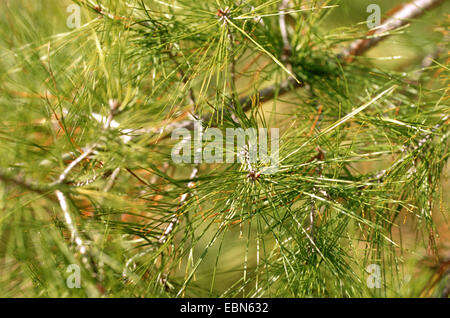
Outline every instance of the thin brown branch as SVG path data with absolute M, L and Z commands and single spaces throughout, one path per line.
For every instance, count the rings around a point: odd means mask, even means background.
M 6 172 L 2 169 L 0 169 L 0 180 L 6 183 L 11 183 L 24 189 L 33 192 L 40 194 L 44 194 L 53 189 L 49 186 L 38 185 L 30 181 L 20 177 L 16 176 L 12 176 L 8 173 Z
M 344 60 L 351 61 L 353 57 L 362 55 L 370 49 L 377 45 L 381 41 L 385 39 L 390 35 L 390 31 L 397 29 L 405 25 L 415 18 L 419 17 L 429 10 L 444 2 L 446 0 L 415 0 L 409 3 L 403 4 L 391 10 L 390 16 L 378 27 L 367 34 L 368 38 L 359 39 L 350 44 L 348 48 L 342 52 L 342 57 Z

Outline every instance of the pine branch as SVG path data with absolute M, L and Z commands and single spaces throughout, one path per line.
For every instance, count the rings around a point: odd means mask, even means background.
M 443 3 L 446 0 L 416 0 L 409 3 L 400 5 L 390 11 L 390 16 L 379 26 L 367 34 L 367 38 L 357 40 L 350 44 L 350 46 L 342 52 L 340 56 L 347 61 L 351 61 L 353 57 L 362 55 L 370 49 L 377 45 L 378 43 L 387 38 L 390 34 L 389 32 L 404 26 L 412 20 L 424 14 L 428 11 Z
M 395 11 L 391 17 L 387 19 L 384 23 L 375 30 L 369 33 L 370 39 L 363 39 L 357 40 L 339 54 L 338 55 L 342 60 L 348 63 L 352 61 L 354 56 L 362 55 L 382 41 L 386 39 L 389 35 L 389 31 L 394 30 L 406 24 L 412 19 L 419 17 L 428 11 L 436 7 L 444 2 L 444 0 L 416 0 L 401 6 Z M 274 98 L 277 92 L 279 97 L 295 89 L 300 87 L 304 87 L 304 83 L 299 83 L 291 78 L 278 85 L 273 85 L 260 90 L 257 94 L 261 102 L 266 102 Z M 246 96 L 240 100 L 243 110 L 248 111 L 252 106 L 252 96 Z M 287 48 L 286 43 L 287 35 L 282 33 L 283 42 L 285 44 L 284 48 Z M 282 53 L 288 56 L 291 53 Z M 283 15 L 280 16 L 280 21 L 285 19 L 281 19 Z M 284 27 L 281 32 L 285 32 Z
M 40 185 L 33 182 L 20 177 L 15 176 L 11 176 L 11 174 L 0 168 L 0 180 L 6 183 L 11 183 L 16 185 L 29 191 L 34 192 L 40 194 L 45 194 L 55 188 L 56 187 L 52 186 Z
M 87 268 L 93 270 L 94 278 L 98 279 L 96 265 L 86 243 L 82 238 L 76 224 L 73 219 L 67 200 L 68 193 L 67 195 L 60 190 L 56 190 L 55 193 L 64 216 L 66 224 L 71 234 L 71 241 L 76 243 L 77 249 L 80 252 L 82 261 Z M 70 172 L 90 155 L 101 144 L 97 142 L 87 148 L 86 151 L 69 164 L 59 176 L 57 180 L 50 185 L 52 186 L 59 185 L 65 183 Z M 109 130 L 114 118 L 117 114 L 120 103 L 114 99 L 109 101 L 110 110 L 109 114 L 104 124 L 103 129 L 105 131 Z M 107 190 L 113 185 L 107 184 Z M 116 176 L 118 172 L 116 168 Z M 94 268 L 91 268 L 92 264 Z

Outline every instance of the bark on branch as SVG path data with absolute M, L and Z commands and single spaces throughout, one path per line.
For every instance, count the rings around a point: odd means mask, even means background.
M 342 57 L 347 61 L 351 61 L 353 57 L 362 55 L 370 49 L 377 45 L 377 44 L 388 36 L 390 31 L 400 28 L 410 22 L 410 20 L 419 17 L 429 10 L 444 2 L 446 0 L 416 0 L 409 3 L 402 4 L 397 8 L 393 9 L 390 16 L 378 27 L 372 30 L 367 34 L 370 38 L 359 39 L 350 44 L 350 46 L 342 53 Z

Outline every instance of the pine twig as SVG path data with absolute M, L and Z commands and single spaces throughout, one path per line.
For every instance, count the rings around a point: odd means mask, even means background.
M 74 168 L 89 156 L 92 152 L 97 146 L 97 144 L 96 144 L 89 146 L 86 151 L 79 156 L 67 166 L 65 170 L 61 173 L 57 181 L 56 181 L 51 185 L 61 184 L 65 181 L 68 175 L 72 170 Z
M 66 225 L 71 233 L 71 241 L 75 242 L 78 249 L 82 256 L 82 261 L 87 267 L 91 267 L 90 260 L 93 264 L 87 245 L 82 238 L 72 217 L 67 200 L 67 195 L 58 189 L 55 193 L 64 216 Z M 61 173 L 56 181 L 50 185 L 53 186 L 63 184 L 66 180 L 70 172 L 93 152 L 98 147 L 99 143 L 94 143 L 93 145 L 87 148 L 85 152 L 78 157 Z M 109 100 L 110 112 L 104 124 L 103 130 L 108 130 L 110 127 L 114 117 L 117 113 L 118 109 L 120 105 L 118 101 L 114 100 Z
M 337 55 L 345 62 L 351 62 L 353 56 L 362 55 L 389 36 L 389 32 L 408 23 L 409 20 L 416 18 L 424 14 L 428 11 L 443 3 L 446 0 L 414 0 L 412 2 L 402 5 L 400 9 L 394 12 L 392 16 L 385 21 L 382 25 L 372 32 L 370 39 L 360 39 L 350 44 L 350 46 Z M 278 96 L 283 95 L 297 88 L 305 86 L 290 78 L 278 85 L 272 85 L 261 90 L 258 93 L 260 101 L 267 101 L 273 98 L 278 90 Z M 252 100 L 251 96 L 247 96 L 241 99 L 244 111 L 246 111 L 250 109 L 252 105 Z M 286 48 L 286 40 L 287 36 L 281 35 Z M 281 16 L 285 16 L 280 14 L 280 21 L 282 21 Z
M 369 38 L 359 39 L 350 44 L 350 46 L 342 52 L 341 56 L 344 60 L 351 61 L 353 57 L 362 55 L 370 49 L 377 45 L 381 41 L 385 39 L 390 35 L 389 32 L 405 25 L 412 19 L 419 17 L 429 10 L 443 3 L 446 0 L 414 0 L 412 2 L 400 5 L 398 8 L 394 8 L 391 16 L 385 20 L 383 24 L 368 33 Z
M 6 183 L 11 183 L 16 185 L 29 191 L 34 192 L 40 194 L 44 194 L 50 190 L 52 190 L 52 187 L 48 186 L 38 185 L 26 179 L 15 176 L 11 176 L 11 175 L 0 168 L 0 180 Z

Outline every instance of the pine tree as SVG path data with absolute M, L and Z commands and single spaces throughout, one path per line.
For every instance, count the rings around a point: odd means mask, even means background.
M 3 297 L 370 297 L 449 296 L 445 239 L 449 226 L 440 220 L 446 216 L 444 177 L 448 155 L 448 24 L 443 13 L 450 7 L 441 0 L 414 0 L 389 9 L 392 1 L 264 0 L 102 0 L 46 1 L 6 0 L 0 4 L 1 95 L 0 155 L 0 290 Z M 267 160 L 250 160 L 251 141 L 232 149 L 233 162 L 206 162 L 195 156 L 214 144 L 216 153 L 227 145 L 204 138 L 200 144 L 188 143 L 183 153 L 188 162 L 174 162 L 173 153 L 180 140 L 173 135 L 180 131 L 194 133 L 199 126 L 204 133 L 267 128 L 271 133 L 268 140 L 275 144 L 275 128 L 279 129 L 279 149 L 269 147 L 268 157 L 278 157 L 277 170 L 266 174 Z M 367 28 L 369 14 L 376 24 L 377 11 L 366 10 L 373 1 L 381 5 L 381 24 Z

